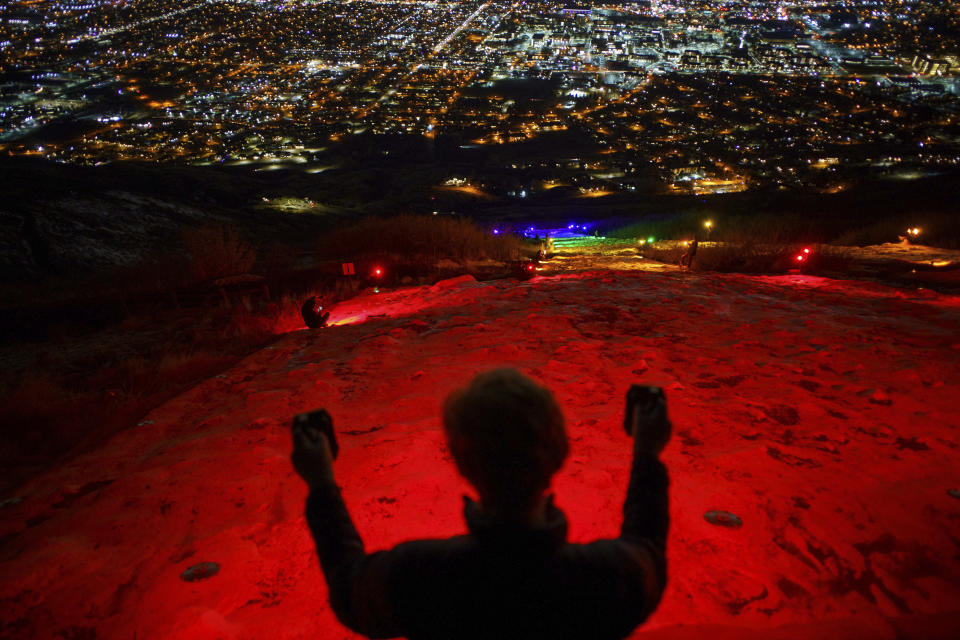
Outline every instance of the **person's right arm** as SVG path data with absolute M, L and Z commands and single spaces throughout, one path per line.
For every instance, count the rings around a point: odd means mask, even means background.
M 627 545 L 639 569 L 643 573 L 644 609 L 651 613 L 658 603 L 666 584 L 666 539 L 669 526 L 668 493 L 669 480 L 666 469 L 658 457 L 670 438 L 671 425 L 667 416 L 665 402 L 661 401 L 648 415 L 633 415 L 633 462 L 624 507 L 624 518 L 619 539 Z
M 577 557 L 575 564 L 582 564 L 576 575 L 592 575 L 581 588 L 582 597 L 587 601 L 595 599 L 586 609 L 593 612 L 589 621 L 592 631 L 588 637 L 605 638 L 625 638 L 651 615 L 659 604 L 666 584 L 666 540 L 669 523 L 668 504 L 668 479 L 666 470 L 658 457 L 670 436 L 670 425 L 664 409 L 652 411 L 649 417 L 658 420 L 640 419 L 642 429 L 637 427 L 637 416 L 628 417 L 627 426 L 633 438 L 633 462 L 623 510 L 624 516 L 620 536 L 613 540 L 600 540 L 582 547 L 571 545 Z M 573 622 L 581 622 L 582 613 L 573 615 Z M 583 565 L 591 568 L 584 572 Z
M 366 553 L 363 542 L 348 512 L 334 477 L 331 447 L 326 435 L 309 426 L 295 424 L 293 428 L 294 449 L 291 458 L 297 473 L 304 479 L 310 490 L 306 505 L 306 519 L 314 540 L 318 557 L 327 583 L 331 607 L 340 622 L 353 630 L 373 638 L 388 638 L 403 635 L 399 615 L 390 596 L 390 583 L 397 559 L 388 552 Z
M 668 489 L 669 481 L 666 469 L 657 455 L 637 445 L 635 440 L 633 463 L 624 508 L 624 519 L 620 539 L 643 547 L 655 565 L 661 586 L 666 583 L 666 539 L 669 526 L 668 497 Z

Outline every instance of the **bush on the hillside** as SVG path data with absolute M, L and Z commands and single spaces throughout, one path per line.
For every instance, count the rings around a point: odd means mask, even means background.
M 147 291 L 163 291 L 181 286 L 194 278 L 191 259 L 181 253 L 152 254 L 138 262 L 115 269 L 110 275 L 109 281 L 116 285 L 123 293 L 134 294 Z
M 201 281 L 248 273 L 256 260 L 256 250 L 234 229 L 227 226 L 206 226 L 187 229 L 183 233 L 183 243 L 190 257 L 190 275 L 195 279 Z
M 64 384 L 58 376 L 40 372 L 33 372 L 13 384 L 0 386 L 0 461 L 8 470 L 17 465 L 28 465 L 33 461 L 43 461 L 64 454 L 80 443 L 128 424 L 140 410 L 139 399 L 130 398 L 116 390 L 77 391 Z
M 638 222 L 607 232 L 608 236 L 618 238 L 640 238 L 653 237 L 659 240 L 682 240 L 696 237 L 702 241 L 707 240 L 741 244 L 769 245 L 802 242 L 811 243 L 824 241 L 829 234 L 828 229 L 810 217 L 796 214 L 754 214 L 726 215 L 722 218 L 697 212 L 689 212 L 661 219 Z M 703 225 L 709 219 L 713 225 L 709 230 Z
M 917 242 L 945 248 L 960 248 L 960 227 L 954 213 L 918 213 L 906 211 L 899 215 L 870 220 L 859 213 L 848 218 L 841 215 L 827 215 L 818 211 L 805 212 L 763 213 L 744 212 L 734 215 L 712 216 L 702 212 L 686 212 L 660 219 L 641 221 L 607 232 L 608 237 L 621 238 L 642 238 L 653 237 L 659 240 L 684 240 L 696 236 L 700 239 L 743 245 L 779 245 L 832 243 L 842 245 L 864 245 L 897 242 L 907 228 L 920 227 L 923 231 Z M 709 232 L 703 224 L 709 219 L 714 223 Z
M 320 253 L 323 258 L 350 261 L 373 256 L 391 256 L 401 262 L 434 264 L 443 258 L 458 261 L 490 259 L 500 261 L 507 261 L 517 258 L 522 243 L 518 237 L 505 235 L 494 236 L 468 220 L 445 217 L 403 215 L 390 218 L 371 218 L 363 220 L 350 227 L 335 231 L 322 237 L 319 244 Z
M 783 246 L 777 245 L 762 246 L 750 242 L 709 244 L 701 242 L 691 267 L 692 271 L 706 271 L 756 273 L 783 271 L 789 268 L 786 258 L 787 251 Z M 645 258 L 670 264 L 678 264 L 686 249 L 682 244 L 671 242 L 643 246 L 641 253 Z
M 90 447 L 119 431 L 134 425 L 145 413 L 188 387 L 225 369 L 278 334 L 303 327 L 299 312 L 302 296 L 285 296 L 260 313 L 250 313 L 243 307 L 213 311 L 188 322 L 173 322 L 168 318 L 158 326 L 154 314 L 131 319 L 95 352 L 83 349 L 60 349 L 46 346 L 34 364 L 21 369 L 4 371 L 0 378 L 0 469 L 0 490 L 29 476 L 33 467 L 41 468 L 60 455 Z M 154 327 L 147 342 L 139 338 L 144 327 Z
M 852 246 L 862 246 L 894 242 L 905 235 L 908 228 L 916 227 L 921 229 L 921 235 L 914 240 L 916 243 L 951 249 L 960 248 L 960 222 L 955 214 L 938 213 L 934 214 L 906 214 L 894 219 L 883 219 L 848 229 L 839 235 L 834 241 L 838 244 Z
M 270 274 L 283 274 L 296 270 L 300 257 L 300 251 L 296 247 L 292 247 L 288 244 L 279 242 L 273 242 L 265 248 L 261 250 L 257 266 L 258 272 Z
M 796 259 L 804 245 L 800 244 L 758 244 L 750 242 L 736 243 L 707 243 L 701 242 L 691 268 L 694 271 L 735 272 L 740 273 L 784 273 L 801 266 Z M 806 257 L 802 265 L 803 274 L 816 274 L 845 271 L 852 259 L 844 250 L 822 245 L 808 245 L 813 250 Z M 640 252 L 645 258 L 670 264 L 677 264 L 686 249 L 682 244 L 673 242 L 661 242 L 641 247 Z
M 715 246 L 701 248 L 698 252 L 693 264 L 694 270 L 729 272 L 756 273 L 763 273 L 781 269 L 776 268 L 779 263 L 784 263 L 784 247 L 770 247 L 760 246 L 750 242 L 743 243 L 725 243 Z

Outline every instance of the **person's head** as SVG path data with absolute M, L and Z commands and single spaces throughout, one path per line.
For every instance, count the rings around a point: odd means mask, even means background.
M 563 417 L 551 392 L 514 369 L 502 368 L 483 373 L 475 377 L 467 388 L 455 391 L 447 399 L 444 406 L 443 419 L 449 447 L 460 472 L 477 490 L 484 507 L 506 518 L 515 519 L 525 518 L 538 503 L 549 486 L 553 474 L 560 468 L 568 453 L 568 446 Z

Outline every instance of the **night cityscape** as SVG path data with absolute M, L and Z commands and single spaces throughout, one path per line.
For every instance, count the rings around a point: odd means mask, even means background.
M 723 192 L 775 184 L 844 189 L 844 176 L 887 172 L 909 177 L 959 164 L 960 7 L 940 2 L 651 2 L 593 5 L 569 3 L 423 2 L 198 2 L 172 11 L 163 2 L 6 2 L 0 27 L 0 151 L 86 164 L 126 160 L 298 166 L 304 171 L 322 171 L 325 148 L 344 137 L 367 132 L 457 136 L 464 146 L 507 144 L 575 128 L 602 146 L 601 156 L 571 159 L 588 166 L 593 179 L 583 188 L 627 190 L 640 167 L 650 167 L 675 190 Z
M 960 391 L 960 2 L 925 0 L 642 0 L 625 2 L 433 0 L 0 0 L 0 640 L 405 638 L 732 640 L 953 640 L 960 620 L 960 415 L 952 393 Z

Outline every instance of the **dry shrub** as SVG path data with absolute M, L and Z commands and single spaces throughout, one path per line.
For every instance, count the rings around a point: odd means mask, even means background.
M 960 248 L 960 227 L 957 223 L 956 214 L 921 212 L 909 212 L 895 219 L 886 218 L 848 229 L 838 236 L 835 241 L 837 244 L 851 246 L 862 246 L 896 242 L 905 234 L 907 228 L 918 227 L 922 229 L 922 234 L 915 242 L 940 248 L 955 249 Z
M 714 243 L 701 242 L 692 265 L 692 271 L 704 271 L 750 273 L 782 273 L 798 268 L 796 257 L 803 248 L 808 247 L 812 250 L 803 264 L 803 274 L 842 273 L 848 269 L 853 259 L 849 252 L 840 247 L 833 247 L 825 245 L 812 245 L 756 244 L 751 242 L 737 243 L 732 242 Z M 643 247 L 641 253 L 645 258 L 676 265 L 687 248 L 677 243 L 664 242 Z
M 368 218 L 350 227 L 327 234 L 321 239 L 319 247 L 321 255 L 325 258 L 335 258 L 339 260 L 355 260 L 370 256 L 391 255 L 406 263 L 434 263 L 444 258 L 457 261 L 490 259 L 500 261 L 510 261 L 519 251 L 521 240 L 513 236 L 494 236 L 469 220 L 446 217 L 403 215 L 390 218 Z
M 30 448 L 48 450 L 52 441 L 49 425 L 58 423 L 77 407 L 78 396 L 62 387 L 50 377 L 29 376 L 24 378 L 18 384 L 0 390 L 0 422 L 3 426 L 5 439 L 9 438 L 19 443 L 34 445 Z
M 131 427 L 151 409 L 182 392 L 191 385 L 208 378 L 237 361 L 239 355 L 212 350 L 170 351 L 155 359 L 135 357 L 98 371 L 71 383 L 53 373 L 33 372 L 14 385 L 0 388 L 0 467 L 5 468 L 0 480 L 0 487 L 11 486 L 61 456 L 95 446 L 120 430 Z
M 181 314 L 177 316 L 142 315 L 106 333 L 72 338 L 62 346 L 46 348 L 16 369 L 6 369 L 0 383 L 0 489 L 20 483 L 61 457 L 89 449 L 114 434 L 137 423 L 147 412 L 193 385 L 218 373 L 270 341 L 279 332 L 303 327 L 298 313 L 302 296 L 289 295 L 255 313 L 243 308 L 209 310 L 200 316 Z
M 147 397 L 155 393 L 162 393 L 167 389 L 178 388 L 182 385 L 200 380 L 230 365 L 237 359 L 234 355 L 202 349 L 171 350 L 162 354 L 157 358 L 134 357 L 124 361 L 113 367 L 98 373 L 102 385 L 111 393 L 134 397 Z
M 183 354 L 166 354 L 162 359 L 156 371 L 165 379 L 174 382 L 190 382 L 207 377 L 209 373 L 221 370 L 235 361 L 235 357 L 212 351 L 200 351 Z
M 751 242 L 735 243 L 731 242 L 715 243 L 701 242 L 691 267 L 692 271 L 705 271 L 755 273 L 783 272 L 791 268 L 790 260 L 797 254 L 794 250 L 783 245 L 759 245 Z M 645 258 L 671 264 L 677 264 L 687 248 L 675 242 L 664 242 L 645 246 L 640 251 Z
M 653 237 L 659 240 L 678 240 L 689 239 L 695 236 L 701 241 L 722 242 L 743 247 L 770 245 L 782 245 L 806 242 L 812 243 L 824 240 L 828 232 L 826 225 L 811 217 L 792 213 L 775 214 L 770 212 L 715 215 L 704 212 L 685 212 L 658 219 L 637 222 L 608 232 L 608 237 L 621 238 L 640 238 Z M 708 232 L 703 225 L 706 220 L 713 220 L 714 227 Z
M 229 320 L 220 333 L 220 339 L 230 342 L 233 348 L 252 348 L 262 344 L 274 335 L 275 320 L 277 312 L 276 307 L 272 306 L 262 313 L 253 313 L 242 307 L 237 309 L 230 316 Z
M 304 323 L 300 311 L 301 304 L 307 296 L 303 295 L 297 296 L 287 293 L 277 304 L 276 312 L 270 316 L 272 323 L 272 330 L 276 335 L 304 328 Z M 324 290 L 321 294 L 327 305 L 331 305 L 338 300 L 345 296 L 337 295 L 335 291 Z
M 795 256 L 795 251 L 782 245 L 760 245 L 750 242 L 742 243 L 719 243 L 699 249 L 693 264 L 693 270 L 726 272 L 759 273 L 782 272 L 791 268 L 790 260 Z
M 907 211 L 876 218 L 864 216 L 856 212 L 831 214 L 815 210 L 800 212 L 754 212 L 715 214 L 701 211 L 680 213 L 660 218 L 636 222 L 607 232 L 608 237 L 623 238 L 642 238 L 652 236 L 659 240 L 680 240 L 698 236 L 701 241 L 710 240 L 745 246 L 786 245 L 831 243 L 837 245 L 867 245 L 895 242 L 911 227 L 919 227 L 924 230 L 918 242 L 942 248 L 960 248 L 960 227 L 953 212 Z M 703 224 L 708 218 L 714 222 L 713 230 L 707 234 Z
M 41 374 L 35 374 L 21 380 L 19 384 L 0 390 L 0 437 L 2 441 L 0 448 L 0 464 L 13 466 L 58 456 L 68 452 L 80 443 L 113 430 L 133 419 L 140 409 L 137 399 L 116 391 L 75 391 L 64 386 L 59 379 Z
M 669 264 L 678 264 L 681 256 L 684 252 L 684 249 L 671 243 L 670 245 L 662 244 L 664 245 L 647 244 L 639 248 L 643 258 Z
M 256 251 L 236 230 L 228 226 L 205 226 L 186 229 L 182 236 L 183 243 L 190 257 L 190 275 L 196 280 L 203 281 L 228 276 L 248 273 L 256 260 Z
M 146 291 L 150 292 L 166 290 L 180 286 L 191 279 L 190 262 L 185 256 L 179 253 L 158 255 L 151 255 L 138 262 L 117 269 L 109 275 L 111 282 L 117 286 L 122 293 L 129 295 L 135 295 Z
M 260 261 L 258 264 L 258 272 L 264 272 L 269 274 L 276 273 L 286 273 L 296 269 L 300 258 L 300 250 L 287 244 L 279 242 L 273 242 L 260 253 Z

